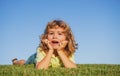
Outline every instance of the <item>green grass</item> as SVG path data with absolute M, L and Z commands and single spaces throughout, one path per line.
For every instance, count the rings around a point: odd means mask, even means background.
M 116 65 L 104 64 L 77 64 L 77 68 L 76 69 L 74 68 L 71 69 L 67 68 L 50 68 L 46 70 L 42 69 L 40 70 L 36 70 L 34 67 L 34 65 L 25 65 L 21 66 L 15 65 L 0 65 L 0 76 L 120 76 L 120 65 Z

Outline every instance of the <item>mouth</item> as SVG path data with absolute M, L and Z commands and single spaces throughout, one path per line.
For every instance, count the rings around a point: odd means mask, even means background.
M 57 41 L 52 41 L 52 44 L 59 44 L 59 42 Z

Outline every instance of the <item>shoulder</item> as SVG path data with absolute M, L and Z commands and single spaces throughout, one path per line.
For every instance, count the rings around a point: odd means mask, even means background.
M 45 55 L 45 53 L 42 48 L 38 47 L 37 50 L 37 54 L 41 54 L 40 53 L 44 55 Z
M 44 51 L 41 49 L 43 48 L 38 47 L 37 49 L 37 53 L 40 52 Z
M 71 61 L 75 62 L 74 55 L 73 53 L 69 58 Z
M 36 58 L 36 62 L 38 62 L 42 60 L 45 56 L 45 55 L 44 51 L 40 48 L 38 46 L 37 51 Z

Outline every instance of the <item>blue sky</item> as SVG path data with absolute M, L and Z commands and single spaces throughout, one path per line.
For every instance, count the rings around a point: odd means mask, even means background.
M 77 64 L 120 64 L 120 1 L 118 0 L 66 0 L 0 0 L 0 53 L 0 64 L 11 64 L 11 60 L 16 57 L 19 59 L 26 59 L 32 54 L 36 52 L 36 49 L 39 44 L 39 37 L 43 32 L 47 23 L 52 20 L 56 19 L 60 19 L 66 21 L 70 26 L 74 34 L 76 41 L 78 44 L 78 50 L 76 50 L 75 56 L 75 60 Z

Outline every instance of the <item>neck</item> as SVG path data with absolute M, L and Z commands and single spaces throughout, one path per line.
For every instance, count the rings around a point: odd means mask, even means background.
M 54 50 L 53 54 L 56 56 L 58 56 L 57 50 Z

